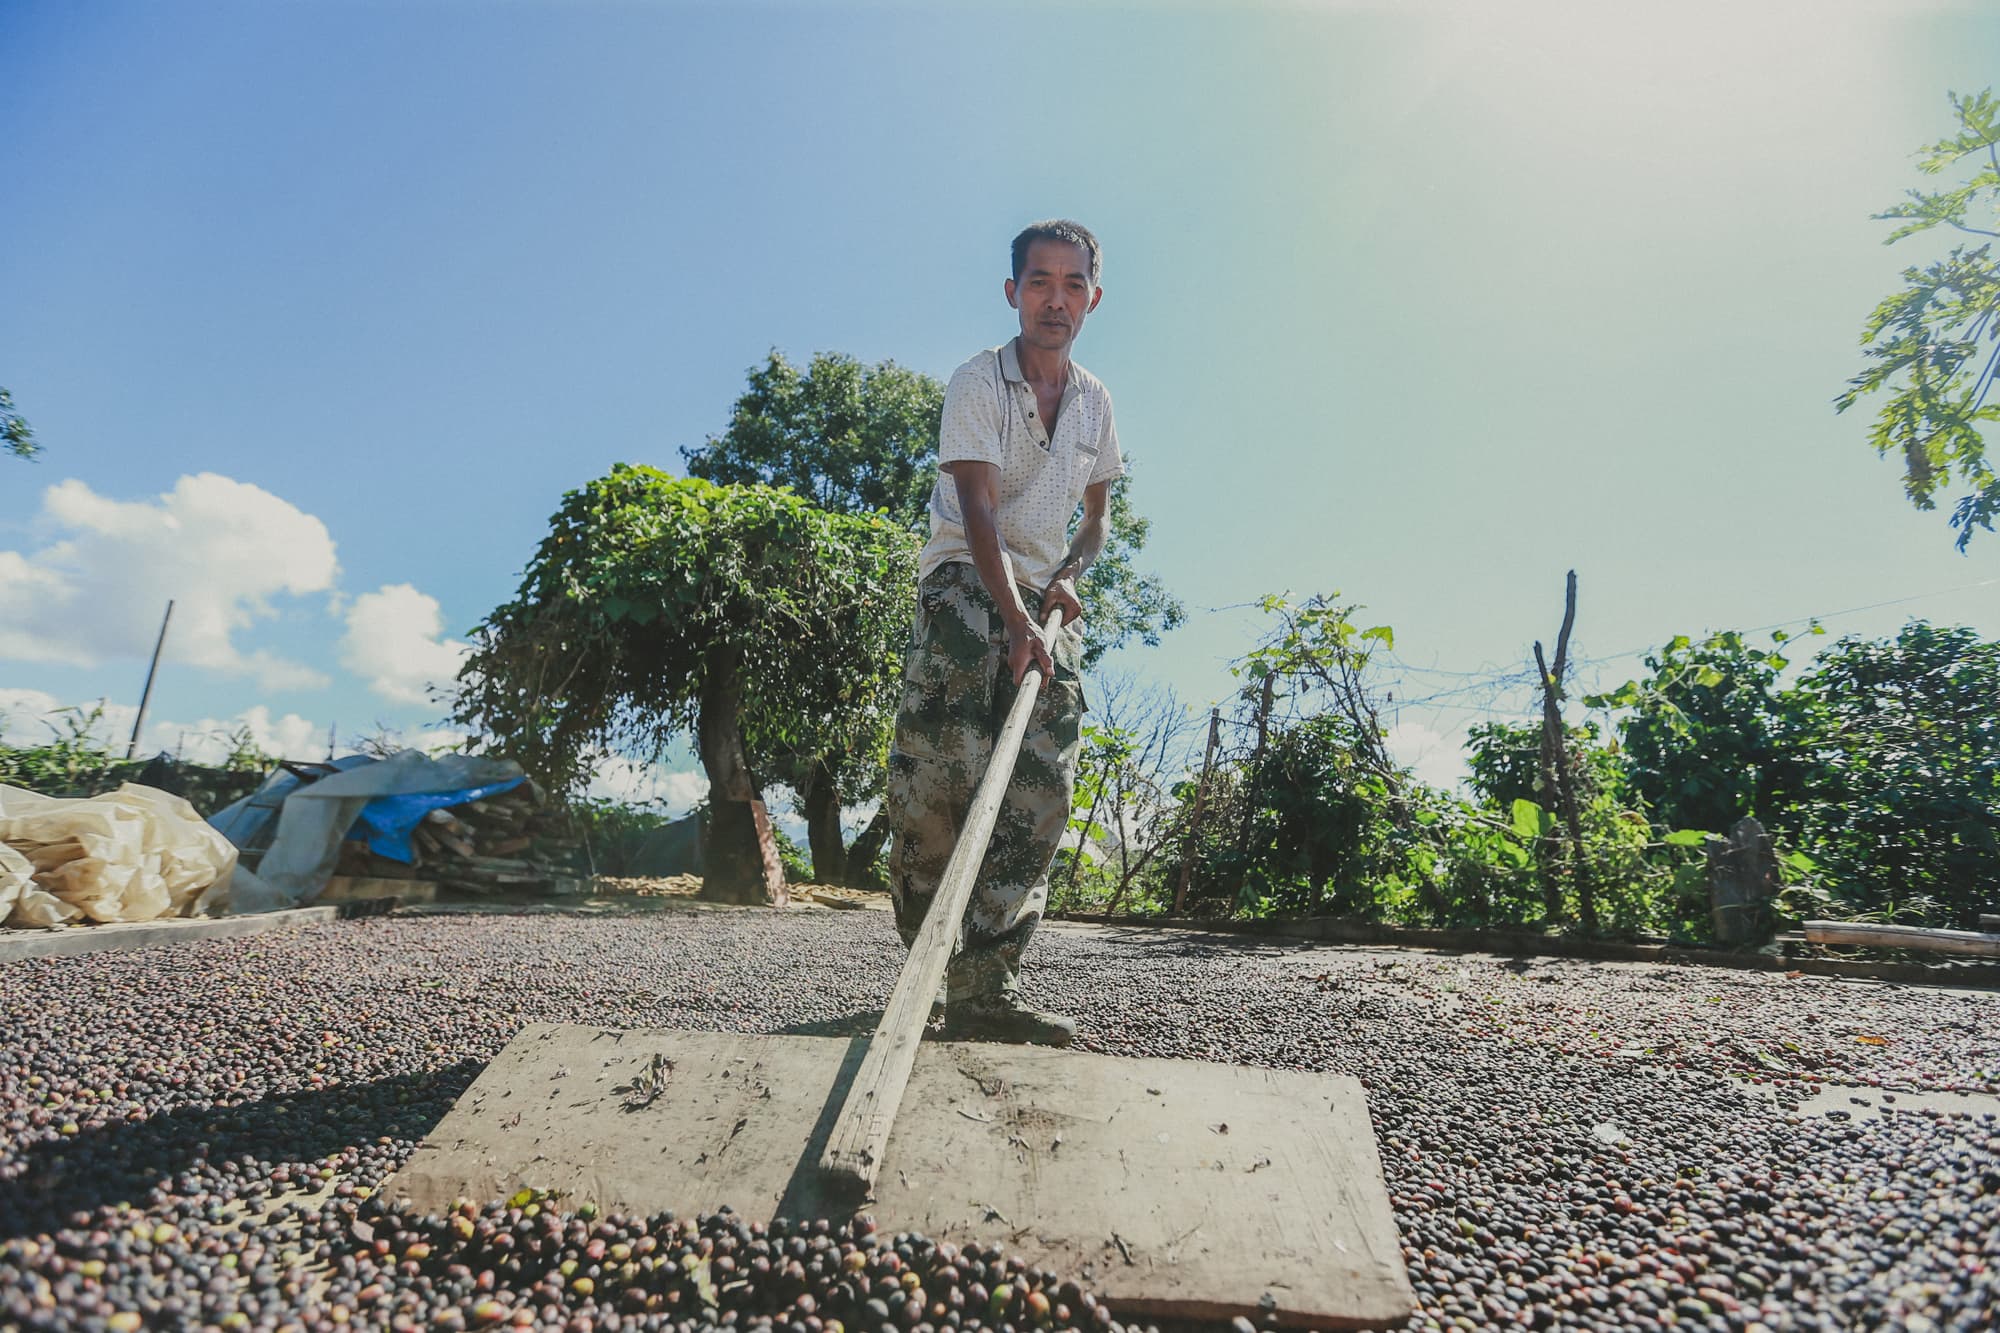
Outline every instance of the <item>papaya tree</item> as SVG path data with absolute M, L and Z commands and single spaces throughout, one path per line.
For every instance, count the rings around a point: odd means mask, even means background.
M 621 465 L 564 497 L 514 596 L 477 626 L 455 700 L 454 717 L 559 791 L 578 792 L 607 754 L 657 761 L 677 739 L 691 739 L 710 782 L 710 827 L 704 858 L 704 896 L 726 901 L 758 901 L 764 880 L 751 802 L 762 799 L 756 756 L 804 755 L 828 773 L 830 782 L 872 783 L 893 717 L 917 546 L 905 529 L 878 516 L 832 514 L 783 489 L 676 478 L 650 467 Z M 820 820 L 838 840 L 839 799 L 820 803 Z
M 39 455 L 40 447 L 28 422 L 16 410 L 10 392 L 4 387 L 0 387 L 0 451 L 22 459 L 33 460 Z
M 1990 401 L 2000 374 L 2000 257 L 1993 252 L 2000 224 L 2000 101 L 1988 90 L 1970 96 L 1949 95 L 1957 125 L 1954 133 L 1921 149 L 1916 167 L 1927 176 L 1946 178 L 1946 189 L 1907 191 L 1905 200 L 1874 217 L 1897 224 L 1884 244 L 1942 228 L 1963 238 L 1942 258 L 1903 270 L 1901 289 L 1882 300 L 1865 323 L 1861 339 L 1868 365 L 1834 401 L 1844 412 L 1869 393 L 1887 391 L 1868 438 L 1878 454 L 1901 456 L 1906 495 L 1918 509 L 1934 509 L 1938 492 L 1956 484 L 1965 488 L 1950 513 L 1959 549 L 1964 552 L 1976 528 L 1991 531 L 2000 511 L 2000 478 L 1987 455 L 1986 434 L 2000 417 L 2000 402 Z

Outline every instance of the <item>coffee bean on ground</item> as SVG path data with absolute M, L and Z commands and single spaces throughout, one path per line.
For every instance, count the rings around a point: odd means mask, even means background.
M 1006 1254 L 804 1218 L 754 1227 L 735 1217 L 593 1217 L 538 1199 L 403 1216 L 373 1192 L 526 1021 L 746 1031 L 867 1032 L 903 957 L 884 914 L 747 911 L 581 918 L 540 914 L 410 916 L 347 921 L 257 937 L 0 966 L 0 1325 L 39 1329 L 566 1329 L 765 1327 L 798 1333 L 950 1328 L 1123 1327 L 1079 1275 L 1014 1271 Z M 1078 1017 L 1080 1049 L 1352 1074 L 1365 1086 L 1422 1328 L 1985 1328 L 2000 1305 L 2000 1124 L 1993 1115 L 1922 1110 L 1908 1093 L 2000 1093 L 2000 997 L 1690 967 L 1505 960 L 1371 949 L 1278 947 L 1213 936 L 1043 928 L 1023 984 L 1028 1000 Z M 1870 1094 L 1847 1121 L 1800 1112 L 1813 1092 L 1842 1084 Z

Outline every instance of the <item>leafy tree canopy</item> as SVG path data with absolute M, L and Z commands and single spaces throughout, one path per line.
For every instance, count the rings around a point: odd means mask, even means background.
M 1631 790 L 1670 828 L 1725 833 L 1745 815 L 1770 821 L 1798 786 L 1797 753 L 1790 741 L 1797 701 L 1778 688 L 1778 679 L 1789 663 L 1781 650 L 1790 636 L 1776 631 L 1771 649 L 1754 647 L 1740 632 L 1725 631 L 1697 641 L 1681 634 L 1645 660 L 1650 676 L 1585 699 L 1588 706 L 1626 710 L 1618 725 Z
M 754 369 L 723 434 L 681 451 L 690 476 L 728 484 L 753 483 L 786 487 L 823 508 L 845 513 L 879 512 L 911 533 L 927 534 L 929 496 L 934 477 L 944 386 L 933 378 L 886 361 L 870 367 L 845 354 L 819 353 L 802 370 L 774 349 L 764 366 Z M 1112 490 L 1109 540 L 1078 590 L 1087 607 L 1085 665 L 1092 666 L 1106 652 L 1134 639 L 1155 647 L 1161 634 L 1183 623 L 1185 611 L 1156 577 L 1139 572 L 1132 559 L 1147 541 L 1148 523 L 1131 507 L 1122 478 Z
M 17 412 L 9 390 L 0 386 L 0 450 L 19 458 L 34 460 L 42 450 L 28 422 Z
M 1470 727 L 1465 745 L 1470 787 L 1492 806 L 1510 811 L 1516 801 L 1528 801 L 1544 807 L 1552 805 L 1552 796 L 1545 791 L 1540 762 L 1544 727 L 1540 721 L 1520 724 L 1494 721 Z M 1585 799 L 1603 792 L 1624 795 L 1624 772 L 1618 747 L 1603 745 L 1596 722 L 1565 726 L 1567 755 L 1574 785 Z
M 1618 709 L 1627 780 L 1665 826 L 1724 833 L 1739 818 L 1751 814 L 1798 852 L 1789 862 L 1822 878 L 1841 912 L 1970 928 L 1988 904 L 2000 863 L 2000 642 L 1982 641 L 1974 630 L 1914 621 L 1889 640 L 1847 638 L 1821 651 L 1789 688 L 1779 684 L 1788 662 L 1780 651 L 1753 648 L 1739 632 L 1719 633 L 1697 643 L 1680 636 L 1647 661 L 1651 675 L 1586 702 Z
M 1787 821 L 1851 910 L 1973 929 L 1980 912 L 1993 910 L 1992 889 L 2000 877 L 2000 641 L 1982 641 L 1974 630 L 1914 621 L 1889 640 L 1844 639 L 1820 654 L 1793 693 L 1800 750 L 1812 761 L 1808 784 Z
M 728 707 L 746 754 L 872 752 L 892 710 L 916 545 L 905 531 L 881 517 L 829 514 L 782 490 L 674 478 L 653 468 L 619 465 L 611 473 L 564 497 L 512 600 L 493 611 L 476 630 L 455 706 L 455 719 L 500 739 L 525 767 L 558 788 L 576 790 L 605 751 L 656 759 L 675 738 L 707 728 L 703 712 Z M 702 757 L 714 777 L 713 756 L 705 734 Z
M 1957 483 L 1968 489 L 1955 505 L 1950 519 L 1962 552 L 1977 527 L 1991 531 L 2000 509 L 2000 481 L 1986 455 L 1985 424 L 2000 419 L 2000 404 L 1987 403 L 2000 367 L 2000 263 L 1991 250 L 2000 220 L 2000 104 L 1989 90 L 1969 97 L 1950 95 L 1958 132 L 1921 150 L 1918 169 L 1931 176 L 1969 172 L 1952 187 L 1935 191 L 1909 190 L 1905 200 L 1875 217 L 1900 223 L 1885 244 L 1940 227 L 1985 241 L 1965 241 L 1931 264 L 1904 269 L 1902 289 L 1881 301 L 1865 324 L 1861 340 L 1870 363 L 1835 400 L 1838 411 L 1848 410 L 1865 394 L 1888 390 L 1869 437 L 1879 454 L 1899 453 L 1904 461 L 1906 494 L 1919 509 L 1935 508 L 1937 491 Z

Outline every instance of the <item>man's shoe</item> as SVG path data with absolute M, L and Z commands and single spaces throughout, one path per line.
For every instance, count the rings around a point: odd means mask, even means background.
M 944 1036 L 948 1040 L 979 1040 L 1005 1043 L 1068 1046 L 1074 1038 L 1076 1027 L 1074 1021 L 1062 1016 L 1033 1009 L 1023 1004 L 1014 993 L 1007 993 L 954 1000 L 946 1007 Z

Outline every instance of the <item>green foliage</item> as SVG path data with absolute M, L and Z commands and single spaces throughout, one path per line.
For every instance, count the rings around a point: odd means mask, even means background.
M 727 484 L 758 484 L 788 488 L 823 509 L 850 514 L 879 513 L 914 534 L 927 534 L 929 498 L 934 477 L 944 386 L 935 379 L 885 361 L 870 367 L 845 354 L 817 353 L 803 371 L 774 349 L 764 366 L 754 369 L 724 434 L 681 451 L 691 476 Z M 1184 622 L 1184 610 L 1156 577 L 1138 572 L 1132 560 L 1148 538 L 1148 523 L 1129 505 L 1127 477 L 1112 486 L 1108 541 L 1078 590 L 1087 608 L 1085 667 L 1093 667 L 1105 652 L 1134 640 L 1157 647 L 1160 635 Z
M 1365 909 L 1369 898 L 1369 881 L 1383 855 L 1383 779 L 1363 765 L 1351 722 L 1331 712 L 1314 715 L 1273 735 L 1264 760 L 1247 791 L 1254 801 L 1242 854 L 1246 862 L 1239 905 L 1262 902 L 1268 910 L 1350 913 Z
M 0 387 L 0 451 L 22 459 L 34 460 L 42 450 L 28 422 L 17 411 L 10 393 L 5 387 Z
M 566 802 L 568 815 L 579 839 L 586 849 L 585 863 L 601 876 L 623 876 L 638 873 L 634 863 L 646 840 L 680 821 L 666 812 L 662 801 L 635 802 L 578 796 Z
M 1184 751 L 1190 723 L 1185 710 L 1167 690 L 1136 688 L 1130 677 L 1109 674 L 1098 681 L 1092 710 L 1083 724 L 1070 827 L 1077 846 L 1060 850 L 1050 881 L 1051 910 L 1108 911 L 1155 911 L 1171 905 L 1172 890 L 1165 876 L 1163 857 L 1184 846 L 1182 818 L 1192 809 L 1174 788 L 1172 774 L 1189 760 Z
M 85 794 L 111 765 L 114 757 L 100 735 L 104 711 L 102 703 L 89 708 L 71 707 L 55 710 L 44 723 L 52 733 L 51 741 L 32 747 L 0 746 L 0 782 L 51 795 Z
M 1798 753 L 1787 737 L 1796 724 L 1795 701 L 1778 689 L 1778 678 L 1790 662 L 1779 650 L 1790 639 L 1781 631 L 1774 634 L 1772 649 L 1753 648 L 1742 634 L 1730 630 L 1699 641 L 1677 635 L 1657 654 L 1645 658 L 1651 676 L 1584 699 L 1587 706 L 1625 711 L 1619 727 L 1630 790 L 1669 828 L 1723 831 L 1745 816 L 1767 818 L 1789 800 L 1800 779 Z
M 1426 787 L 1394 763 L 1386 751 L 1371 674 L 1376 654 L 1395 643 L 1389 626 L 1365 627 L 1335 595 L 1294 603 L 1274 597 L 1263 604 L 1279 623 L 1235 667 L 1243 686 L 1237 735 L 1252 735 L 1268 681 L 1271 704 L 1261 753 L 1237 743 L 1211 780 L 1209 812 L 1193 836 L 1192 901 L 1195 910 L 1250 915 L 1324 913 L 1421 926 L 1569 929 L 1578 915 L 1574 878 L 1555 852 L 1568 838 L 1542 788 L 1540 723 L 1485 725 L 1471 733 L 1471 798 Z M 1699 940 L 1709 932 L 1702 831 L 1660 835 L 1634 797 L 1625 752 L 1588 723 L 1568 728 L 1566 751 L 1578 804 L 1582 864 L 1596 888 L 1600 930 L 1613 935 L 1661 934 Z M 1710 661 L 1713 653 L 1680 641 L 1668 655 L 1667 683 L 1713 692 L 1725 683 Z M 1708 695 L 1684 698 L 1652 680 L 1626 689 L 1653 702 L 1662 728 L 1691 727 Z M 1192 797 L 1191 780 L 1177 789 L 1183 805 Z
M 1972 927 L 2000 881 L 2000 646 L 1968 630 L 1912 622 L 1890 640 L 1845 639 L 1825 650 L 1787 687 L 1789 635 L 1757 648 L 1740 632 L 1674 639 L 1647 660 L 1648 674 L 1587 702 L 1617 711 L 1615 743 L 1592 722 L 1567 728 L 1565 751 L 1577 803 L 1581 864 L 1595 888 L 1599 930 L 1610 935 L 1710 940 L 1709 844 L 1750 814 L 1778 841 L 1781 920 L 1841 916 Z M 1470 797 L 1428 789 L 1387 757 L 1370 677 L 1373 654 L 1394 640 L 1388 627 L 1362 629 L 1351 606 L 1320 596 L 1302 604 L 1266 599 L 1278 623 L 1235 667 L 1244 684 L 1199 822 L 1177 813 L 1160 863 L 1130 900 L 1139 910 L 1166 908 L 1185 864 L 1194 914 L 1331 914 L 1420 926 L 1570 929 L 1578 915 L 1567 828 L 1542 790 L 1540 723 L 1489 723 L 1469 733 Z M 1096 836 L 1101 793 L 1086 784 L 1077 827 Z M 1197 782 L 1191 773 L 1171 785 L 1176 811 L 1190 810 Z M 1078 884 L 1105 883 L 1102 866 L 1076 868 Z
M 1190 901 L 1239 912 L 1358 910 L 1367 894 L 1363 886 L 1401 861 L 1396 832 L 1406 825 L 1402 775 L 1388 759 L 1377 709 L 1366 676 L 1374 646 L 1394 644 L 1388 626 L 1364 628 L 1352 618 L 1358 609 L 1332 593 L 1295 604 L 1282 596 L 1265 597 L 1261 606 L 1277 623 L 1231 670 L 1244 684 L 1237 701 L 1237 734 L 1264 736 L 1264 745 L 1226 755 L 1213 779 L 1212 810 L 1196 849 Z M 1228 831 L 1218 838 L 1206 829 L 1217 826 Z
M 1542 724 L 1538 721 L 1526 723 L 1488 722 L 1469 728 L 1466 745 L 1471 788 L 1492 805 L 1505 811 L 1520 801 L 1535 803 L 1547 800 L 1541 772 Z M 1602 744 L 1598 725 L 1588 722 L 1566 728 L 1566 751 L 1572 763 L 1572 776 L 1578 791 L 1623 793 L 1626 782 L 1619 749 Z
M 1846 638 L 1823 652 L 1792 693 L 1802 720 L 1794 742 L 1811 765 L 1799 795 L 1777 821 L 1810 856 L 1837 904 L 1851 914 L 1972 929 L 1980 912 L 1994 910 L 2000 883 L 2000 642 L 1983 642 L 1968 628 L 1938 628 L 1918 620 L 1887 641 Z
M 1604 743 L 1594 722 L 1566 728 L 1565 751 L 1578 804 L 1584 866 L 1595 888 L 1600 927 L 1615 936 L 1648 933 L 1698 938 L 1706 928 L 1700 832 L 1670 833 L 1658 840 L 1645 813 L 1634 805 L 1624 754 L 1617 745 Z M 1540 772 L 1541 724 L 1490 723 L 1471 729 L 1468 740 L 1471 787 L 1484 801 L 1483 809 L 1506 820 L 1508 838 L 1501 842 L 1477 821 L 1460 818 L 1452 851 L 1455 874 L 1461 884 L 1483 876 L 1490 881 L 1490 899 L 1460 888 L 1452 899 L 1472 916 L 1518 926 L 1558 927 L 1580 910 L 1567 877 L 1559 877 L 1554 891 L 1564 895 L 1561 915 L 1550 921 L 1547 910 L 1551 841 L 1564 833 L 1545 795 Z
M 1098 850 L 1112 838 L 1117 820 L 1118 772 L 1130 763 L 1138 742 L 1131 729 L 1087 721 L 1081 726 L 1078 764 L 1067 828 L 1076 840 L 1075 845 L 1061 849 L 1050 877 L 1050 910 L 1088 911 L 1105 909 L 1116 892 L 1116 877 L 1109 859 Z
M 103 734 L 104 707 L 99 705 L 59 709 L 41 720 L 51 733 L 50 741 L 37 745 L 0 745 L 0 782 L 53 796 L 85 797 L 115 790 L 126 782 L 143 781 L 187 798 L 201 812 L 209 815 L 257 789 L 275 760 L 257 745 L 247 727 L 224 735 L 230 751 L 219 765 L 194 765 L 151 757 L 127 760 L 116 753 Z
M 1969 170 L 1953 187 L 1937 191 L 1909 190 L 1904 201 L 1875 217 L 1901 223 L 1884 241 L 1890 243 L 1940 227 L 1988 240 L 1954 246 L 1944 258 L 1902 272 L 1903 288 L 1881 301 L 1864 326 L 1861 341 L 1869 364 L 1834 401 L 1844 413 L 1865 394 L 1888 390 L 1869 437 L 1878 454 L 1898 453 L 1904 461 L 1906 494 L 1918 509 L 1934 508 L 1936 492 L 1955 481 L 1969 489 L 1955 505 L 1950 522 L 1964 551 L 1976 527 L 1991 531 L 2000 509 L 2000 481 L 1986 455 L 1985 425 L 2000 418 L 2000 405 L 1987 402 L 2000 367 L 2000 262 L 1992 253 L 1993 224 L 2000 215 L 2000 104 L 1988 90 L 1969 97 L 1950 95 L 1958 132 L 1925 148 L 1917 166 L 1928 176 Z
M 565 496 L 513 599 L 492 612 L 475 631 L 453 718 L 488 738 L 555 790 L 575 791 L 606 751 L 657 759 L 675 738 L 694 732 L 704 699 L 733 694 L 734 712 L 748 753 L 866 754 L 880 747 L 891 718 L 916 547 L 906 531 L 879 517 L 826 514 L 786 491 L 673 478 L 655 469 L 619 464 L 609 475 Z
M 787 884 L 803 884 L 815 882 L 814 870 L 809 855 L 782 829 L 773 827 L 772 836 L 779 854 Z
M 1780 652 L 1751 649 L 1740 633 L 1717 634 L 1697 644 L 1679 637 L 1647 662 L 1652 674 L 1588 702 L 1624 711 L 1618 723 L 1630 787 L 1659 821 L 1671 829 L 1723 832 L 1753 815 L 1787 847 L 1788 897 L 1797 903 L 1815 902 L 1822 913 L 1971 927 L 2000 875 L 2000 645 L 1983 641 L 1970 628 L 1936 628 L 1918 620 L 1884 642 L 1849 637 L 1824 650 L 1790 688 L 1779 683 L 1788 661 Z M 1667 841 L 1699 842 L 1677 831 Z
M 880 513 L 913 530 L 926 514 L 944 390 L 937 380 L 886 361 L 868 367 L 848 354 L 818 353 L 802 371 L 774 349 L 763 366 L 753 369 L 723 435 L 681 450 L 689 475 L 726 485 L 767 485 L 787 488 L 824 510 L 847 514 Z

